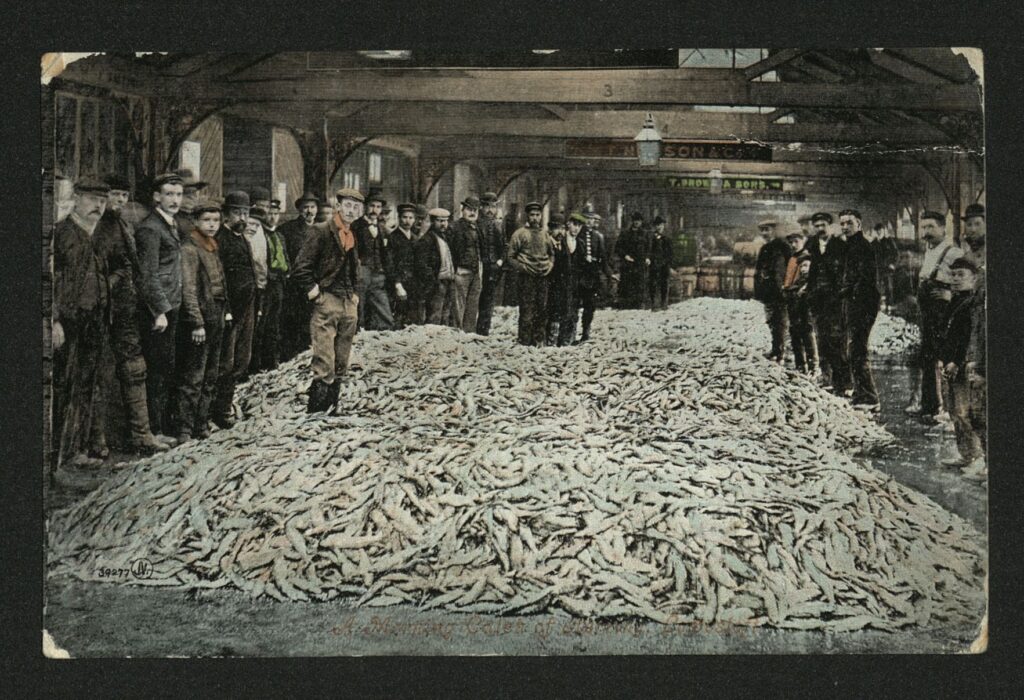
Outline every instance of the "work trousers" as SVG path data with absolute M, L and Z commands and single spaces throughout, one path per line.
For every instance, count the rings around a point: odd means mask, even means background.
M 353 339 L 357 329 L 358 319 L 358 305 L 355 299 L 335 295 L 324 291 L 314 305 L 310 323 L 310 333 L 312 345 L 312 355 L 311 368 L 315 380 L 330 384 L 347 372 Z
M 631 263 L 623 262 L 620 279 L 619 292 L 620 307 L 626 309 L 639 309 L 643 307 L 646 294 L 646 276 L 642 261 Z
M 153 433 L 169 435 L 173 432 L 172 414 L 176 399 L 176 352 L 179 309 L 174 309 L 165 313 L 168 325 L 162 332 L 152 330 L 153 318 L 148 309 L 142 309 L 139 314 L 142 347 L 147 369 L 146 387 L 150 427 Z
M 574 306 L 582 309 L 582 334 L 581 338 L 589 338 L 592 323 L 595 311 L 597 306 L 600 293 L 600 287 L 599 283 L 593 280 L 583 280 L 578 284 L 574 301 Z M 575 335 L 575 314 L 574 312 L 573 333 Z
M 61 322 L 66 342 L 54 353 L 53 377 L 52 452 L 51 469 L 84 451 L 84 445 L 92 420 L 92 412 L 97 401 L 97 370 L 105 342 L 105 331 L 102 313 L 97 311 L 80 311 L 77 320 Z
M 849 362 L 849 342 L 844 315 L 841 304 L 834 302 L 818 306 L 815 312 L 815 318 L 819 330 L 818 339 L 822 372 L 828 371 L 827 380 L 832 386 L 834 393 L 840 394 L 851 388 L 852 384 Z
M 224 303 L 219 303 L 212 309 L 204 325 L 206 336 L 203 343 L 193 343 L 191 336 L 193 329 L 186 324 L 179 324 L 178 354 L 179 374 L 179 395 L 177 409 L 178 433 L 195 436 L 206 427 L 210 417 L 210 408 L 216 394 L 220 368 L 220 357 L 225 328 L 224 319 Z
M 268 278 L 267 286 L 261 291 L 259 299 L 260 305 L 255 326 L 252 356 L 249 369 L 250 373 L 277 368 L 280 359 L 279 348 L 282 308 L 284 303 L 285 287 L 284 278 Z
M 519 295 L 519 313 L 517 342 L 523 345 L 543 346 L 546 341 L 546 312 L 548 281 L 547 277 L 537 277 L 524 274 L 520 274 L 518 287 Z
M 952 420 L 957 447 L 960 455 L 966 461 L 972 461 L 982 455 L 982 439 L 975 427 L 977 420 L 975 415 L 978 407 L 975 395 L 977 388 L 972 386 L 962 368 L 960 373 L 953 379 L 947 383 L 947 408 Z M 980 406 L 984 409 L 984 399 Z
M 443 325 L 456 327 L 454 310 L 455 284 L 454 280 L 438 280 L 433 287 L 426 289 L 422 303 L 424 323 L 436 325 Z
M 146 366 L 142 350 L 135 296 L 111 292 L 112 309 L 108 335 L 113 362 L 110 366 L 101 358 L 97 372 L 97 394 L 93 404 L 90 435 L 91 445 L 99 447 L 106 445 L 107 405 L 114 400 L 113 393 L 116 386 L 126 411 L 129 425 L 135 427 L 145 426 L 145 431 L 149 430 L 149 417 L 145 402 L 131 402 L 132 386 L 146 383 Z M 107 358 L 105 350 L 102 358 Z
M 211 417 L 216 420 L 231 416 L 235 386 L 247 370 L 251 357 L 255 320 L 254 299 L 249 302 L 239 318 L 234 318 L 224 329 L 222 339 L 219 363 L 219 373 L 216 392 L 211 411 Z
M 652 268 L 649 270 L 648 287 L 648 295 L 651 309 L 663 308 L 667 308 L 669 287 L 670 270 L 667 266 L 659 268 Z
M 801 372 L 814 372 L 817 367 L 818 357 L 810 310 L 805 296 L 792 297 L 787 301 L 790 335 L 796 369 Z
M 480 335 L 485 336 L 489 335 L 496 298 L 502 275 L 502 268 L 494 265 L 485 265 L 482 281 L 479 300 L 479 312 L 477 318 L 475 332 Z
M 856 404 L 877 404 L 879 399 L 869 362 L 869 343 L 870 335 L 879 310 L 875 305 L 864 307 L 851 306 L 847 314 L 847 321 L 849 333 L 849 364 L 852 377 L 853 391 L 852 401 Z
M 920 294 L 919 299 L 921 326 L 921 342 L 919 355 L 921 374 L 921 409 L 923 415 L 933 415 L 939 412 L 941 405 L 941 382 L 936 367 L 947 321 L 949 306 L 949 301 L 932 299 L 925 294 Z
M 384 272 L 373 272 L 366 268 L 360 268 L 357 287 L 356 291 L 359 297 L 358 310 L 358 317 L 359 327 L 368 330 L 391 330 L 394 326 L 394 319 L 391 313 L 390 304 L 387 291 L 387 284 Z
M 285 286 L 285 298 L 282 306 L 279 345 L 279 361 L 286 362 L 310 347 L 309 324 L 311 313 L 311 303 L 308 299 L 306 293 L 289 280 Z
M 482 265 L 478 262 L 476 269 L 470 270 L 463 268 L 458 268 L 455 278 L 455 299 L 454 312 L 460 328 L 466 332 L 475 332 L 477 323 L 479 308 L 479 301 L 481 293 Z
M 395 329 L 402 329 L 417 322 L 417 311 L 418 301 L 416 298 L 416 290 L 412 281 L 403 282 L 403 287 L 407 295 L 405 299 L 399 299 L 393 288 L 388 290 L 389 297 Z
M 765 315 L 767 324 L 769 328 L 771 337 L 771 349 L 770 354 L 773 359 L 781 360 L 783 358 L 787 328 L 787 310 L 785 300 L 780 301 L 764 302 Z
M 978 437 L 980 446 L 983 452 L 987 455 L 987 381 L 985 377 L 978 375 L 973 375 L 966 378 L 969 390 L 969 404 L 968 418 L 974 434 Z

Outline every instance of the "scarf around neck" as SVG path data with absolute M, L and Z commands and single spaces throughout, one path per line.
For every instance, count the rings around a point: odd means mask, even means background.
M 354 237 L 348 224 L 346 224 L 339 213 L 335 213 L 333 221 L 338 229 L 338 234 L 343 248 L 346 253 L 350 251 L 354 247 L 355 243 Z

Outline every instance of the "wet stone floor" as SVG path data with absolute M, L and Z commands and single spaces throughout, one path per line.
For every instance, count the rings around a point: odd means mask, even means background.
M 355 608 L 341 601 L 326 603 L 283 603 L 252 599 L 239 592 L 226 589 L 194 593 L 75 581 L 54 577 L 46 582 L 45 626 L 59 646 L 75 657 L 254 656 L 421 655 L 676 654 L 734 653 L 755 654 L 794 653 L 953 653 L 966 651 L 978 632 L 974 627 L 937 628 L 890 633 L 868 630 L 841 634 L 736 627 L 670 626 L 632 620 L 599 623 L 559 614 L 501 617 L 418 610 L 405 606 L 377 609 Z M 987 531 L 987 484 L 965 480 L 956 469 L 941 466 L 941 460 L 956 453 L 953 434 L 938 427 L 926 427 L 904 413 L 913 385 L 912 371 L 897 360 L 874 365 L 882 406 L 879 420 L 898 438 L 895 445 L 865 459 L 900 482 L 923 493 L 974 525 L 984 535 Z M 47 508 L 63 507 L 81 495 L 57 489 L 46 494 Z M 116 459 L 99 471 L 100 477 L 114 472 Z

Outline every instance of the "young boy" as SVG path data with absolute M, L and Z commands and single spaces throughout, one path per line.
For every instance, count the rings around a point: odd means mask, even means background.
M 786 298 L 791 340 L 796 370 L 801 373 L 805 373 L 813 377 L 817 375 L 817 351 L 807 293 L 808 282 L 811 262 L 811 253 L 806 248 L 806 236 L 800 228 L 787 234 L 787 241 L 792 251 L 792 255 L 787 262 L 787 266 L 783 284 L 783 292 Z
M 190 238 L 181 247 L 183 286 L 183 322 L 179 324 L 178 351 L 182 358 L 178 410 L 178 441 L 183 442 L 195 437 L 204 438 L 209 436 L 208 422 L 211 403 L 215 394 L 219 371 L 219 361 L 227 304 L 224 268 L 219 257 L 216 236 L 221 224 L 221 208 L 217 202 L 203 202 L 192 211 L 194 226 Z
M 971 338 L 972 316 L 977 267 L 971 260 L 961 257 L 952 262 L 949 266 L 953 295 L 939 356 L 948 388 L 946 399 L 953 424 L 959 456 L 942 461 L 945 466 L 964 468 L 970 465 L 982 452 L 980 437 L 972 426 L 971 415 L 970 389 L 965 365 L 968 346 Z

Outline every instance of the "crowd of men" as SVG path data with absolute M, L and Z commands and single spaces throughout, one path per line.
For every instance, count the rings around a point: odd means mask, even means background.
M 763 241 L 755 266 L 754 295 L 764 306 L 772 343 L 767 358 L 782 363 L 788 331 L 795 369 L 816 378 L 822 386 L 868 412 L 877 412 L 881 405 L 869 362 L 869 338 L 883 300 L 892 300 L 892 275 L 899 253 L 894 241 L 883 235 L 881 224 L 866 233 L 860 212 L 848 208 L 838 213 L 838 230 L 831 213 L 821 212 L 798 220 L 799 228 L 784 231 L 774 219 L 761 221 L 758 228 Z M 920 394 L 904 409 L 927 425 L 951 424 L 959 453 L 942 464 L 962 469 L 969 479 L 986 479 L 985 284 L 985 209 L 976 203 L 965 209 L 962 248 L 948 238 L 945 215 L 929 210 L 920 216 L 920 230 L 926 249 L 917 287 L 921 342 L 917 366 L 920 373 Z

